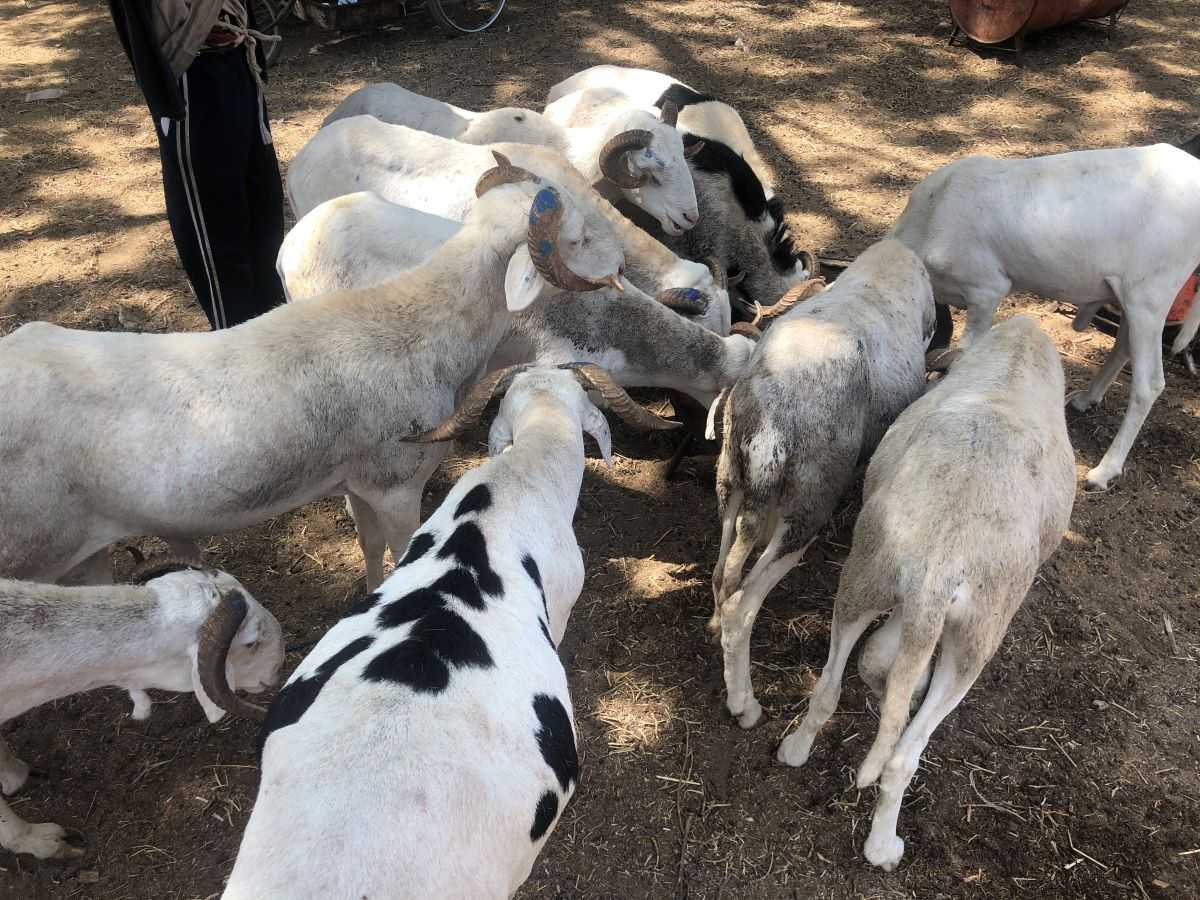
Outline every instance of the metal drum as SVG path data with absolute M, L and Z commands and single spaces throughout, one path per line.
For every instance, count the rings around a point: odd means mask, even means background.
M 1054 27 L 1083 19 L 1098 19 L 1107 16 L 1116 16 L 1130 0 L 950 0 L 949 6 L 956 27 L 976 42 L 983 44 L 995 44 L 1011 39 L 1019 39 L 1028 33 Z

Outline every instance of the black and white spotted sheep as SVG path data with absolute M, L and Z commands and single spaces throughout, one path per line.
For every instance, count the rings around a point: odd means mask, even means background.
M 294 672 L 268 712 L 260 742 L 262 779 L 224 900 L 330 900 L 336 898 L 507 899 L 521 885 L 578 783 L 579 769 L 567 679 L 556 650 L 584 579 L 584 564 L 571 526 L 584 469 L 583 430 L 595 437 L 606 460 L 610 454 L 609 427 L 570 372 L 538 369 L 516 375 L 489 433 L 493 458 L 463 477 L 418 531 L 391 576 L 329 631 Z

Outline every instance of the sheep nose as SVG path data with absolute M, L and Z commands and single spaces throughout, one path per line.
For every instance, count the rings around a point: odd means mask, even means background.
M 688 225 L 693 225 L 697 224 L 698 220 L 698 214 L 693 213 L 684 212 L 683 217 L 685 221 Z

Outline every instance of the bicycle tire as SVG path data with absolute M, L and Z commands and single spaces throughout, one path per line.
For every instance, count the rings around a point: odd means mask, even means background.
M 456 21 L 446 10 L 443 4 L 443 0 L 426 0 L 426 8 L 435 22 L 452 32 L 469 34 L 482 32 L 495 23 L 500 16 L 506 4 L 506 0 L 497 0 L 494 11 L 486 21 L 481 24 L 471 25 Z M 461 4 L 472 0 L 459 0 Z
M 278 35 L 278 24 L 287 14 L 290 4 L 287 0 L 253 0 L 254 29 L 266 35 Z M 267 68 L 274 65 L 280 55 L 282 40 L 261 43 Z

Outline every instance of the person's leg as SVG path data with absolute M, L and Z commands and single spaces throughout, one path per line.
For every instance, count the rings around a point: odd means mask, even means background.
M 281 190 L 277 168 L 260 174 L 254 165 L 264 146 L 259 93 L 244 53 L 241 49 L 221 54 L 201 54 L 181 80 L 187 110 L 176 139 L 181 174 L 211 298 L 211 319 L 215 328 L 231 327 L 265 312 L 283 299 L 277 276 L 265 282 L 258 276 L 259 260 L 263 254 L 256 233 L 264 224 L 257 206 L 264 199 L 249 188 L 268 178 L 272 178 L 278 231 L 273 238 L 276 251 L 281 237 Z
M 279 167 L 269 128 L 269 119 L 265 99 L 260 90 L 257 94 L 255 114 L 260 127 L 259 139 L 252 144 L 246 185 L 251 221 L 251 252 L 255 283 L 255 300 L 261 311 L 286 302 L 283 287 L 275 265 L 284 234 L 283 191 Z
M 198 301 L 213 329 L 221 327 L 215 307 L 212 270 L 209 265 L 185 174 L 184 155 L 179 151 L 183 122 L 164 118 L 155 123 L 159 142 L 167 217 L 179 258 Z

